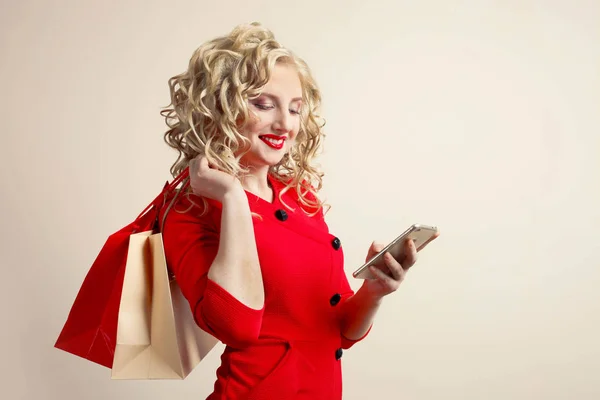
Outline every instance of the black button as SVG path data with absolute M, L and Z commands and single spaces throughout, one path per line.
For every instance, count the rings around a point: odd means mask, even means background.
M 332 241 L 332 245 L 335 250 L 337 250 L 341 247 L 341 243 L 340 239 L 336 237 Z
M 338 348 L 335 353 L 336 360 L 340 360 L 343 354 L 343 350 L 342 348 Z
M 337 293 L 331 297 L 330 302 L 331 306 L 334 306 L 338 304 L 339 303 L 341 299 L 341 295 L 338 293 Z
M 275 217 L 281 221 L 283 221 L 287 220 L 288 216 L 285 210 L 280 209 L 275 212 Z

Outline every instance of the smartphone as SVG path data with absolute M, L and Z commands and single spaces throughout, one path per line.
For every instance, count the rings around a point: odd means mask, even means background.
M 372 274 L 369 269 L 370 265 L 385 266 L 383 256 L 388 252 L 397 260 L 401 258 L 405 244 L 407 240 L 413 240 L 417 251 L 419 251 L 430 242 L 440 235 L 437 227 L 420 224 L 413 224 L 404 232 L 391 242 L 378 253 L 370 259 L 363 265 L 353 272 L 353 277 L 357 279 L 372 279 L 376 278 Z

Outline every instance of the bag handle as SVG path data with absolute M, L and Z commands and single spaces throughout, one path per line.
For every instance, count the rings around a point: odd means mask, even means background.
M 168 211 L 169 212 L 181 193 L 185 191 L 185 189 L 189 186 L 190 182 L 191 181 L 187 178 L 183 180 L 183 184 L 180 190 L 173 197 L 168 205 L 166 210 L 163 215 L 162 221 L 161 222 L 158 226 L 158 231 L 162 233 Z M 166 199 L 166 192 L 165 194 L 165 201 Z M 163 205 L 164 207 L 164 202 Z M 158 214 L 157 217 L 158 219 Z
M 159 195 L 141 212 L 135 220 L 136 221 L 138 220 L 152 208 L 160 197 L 164 198 L 166 194 L 175 188 L 185 179 L 189 176 L 189 169 L 187 166 L 169 185 L 168 181 L 165 186 Z
M 167 215 L 178 198 L 180 194 L 186 190 L 190 183 L 189 174 L 188 174 L 178 176 L 178 182 L 184 182 L 181 188 L 175 195 L 171 200 L 164 213 L 161 221 L 159 221 L 159 213 L 157 213 L 156 220 L 155 222 L 158 226 L 158 232 L 162 233 L 165 222 Z M 172 270 L 171 270 L 167 264 L 167 272 L 168 278 L 170 283 L 175 281 L 175 276 Z M 166 199 L 167 191 L 163 190 L 165 201 Z M 177 186 L 170 185 L 169 188 L 172 189 Z M 163 204 L 164 207 L 164 201 Z

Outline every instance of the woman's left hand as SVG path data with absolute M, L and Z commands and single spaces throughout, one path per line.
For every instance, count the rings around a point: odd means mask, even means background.
M 370 271 L 375 279 L 365 279 L 363 286 L 370 294 L 376 298 L 381 298 L 397 290 L 405 277 L 407 270 L 415 264 L 417 260 L 417 250 L 412 240 L 406 240 L 403 253 L 397 261 L 389 252 L 383 256 L 384 264 L 370 267 Z M 368 260 L 383 249 L 383 245 L 373 242 L 369 250 L 366 260 Z

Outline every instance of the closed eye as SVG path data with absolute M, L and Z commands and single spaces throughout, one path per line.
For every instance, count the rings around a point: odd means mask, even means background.
M 274 106 L 272 105 L 258 103 L 254 103 L 255 107 L 261 110 L 269 110 L 274 108 Z

